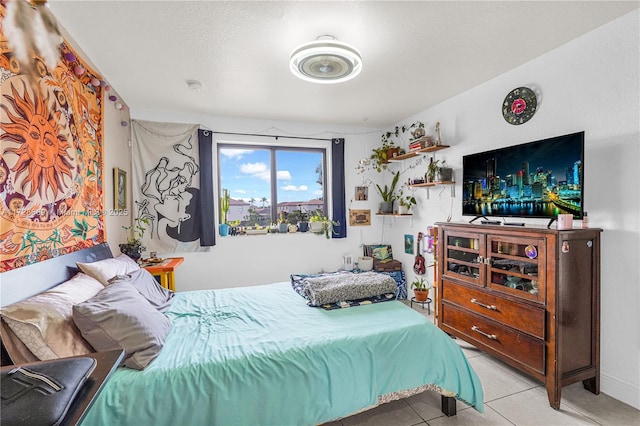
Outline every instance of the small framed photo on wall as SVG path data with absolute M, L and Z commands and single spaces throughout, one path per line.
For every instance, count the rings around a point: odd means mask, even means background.
M 120 169 L 116 167 L 113 171 L 114 202 L 113 200 L 114 210 L 123 210 L 127 208 L 126 201 L 127 203 L 127 192 L 126 171 Z
M 352 226 L 371 226 L 371 209 L 366 210 L 349 210 L 349 224 Z
M 367 201 L 368 199 L 368 187 L 366 186 L 356 186 L 355 189 L 355 200 L 358 201 Z

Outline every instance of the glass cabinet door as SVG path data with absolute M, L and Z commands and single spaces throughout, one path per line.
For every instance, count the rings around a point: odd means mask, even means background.
M 484 285 L 485 267 L 483 263 L 484 247 L 484 236 L 477 234 L 453 232 L 445 232 L 443 244 L 445 244 L 444 257 L 444 275 L 478 285 Z
M 487 236 L 487 255 L 489 259 L 488 276 L 488 286 L 495 290 L 532 300 L 544 302 L 545 292 L 544 276 L 539 276 L 538 271 L 545 271 L 545 265 L 541 264 L 545 258 L 545 243 L 543 239 L 512 238 L 500 236 Z

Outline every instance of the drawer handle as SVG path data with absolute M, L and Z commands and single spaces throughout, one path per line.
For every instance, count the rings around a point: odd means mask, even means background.
M 476 304 L 487 309 L 497 311 L 497 307 L 494 305 L 487 305 L 478 301 L 477 299 L 473 298 L 469 301 L 471 301 L 471 303 Z
M 497 336 L 494 334 L 489 334 L 482 331 L 476 326 L 475 325 L 471 327 L 472 331 L 474 331 L 488 338 L 493 340 L 497 340 Z

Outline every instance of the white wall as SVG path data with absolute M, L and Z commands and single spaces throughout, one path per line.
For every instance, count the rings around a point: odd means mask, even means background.
M 585 207 L 589 214 L 590 226 L 602 228 L 601 321 L 601 391 L 640 409 L 640 267 L 640 180 L 637 173 L 640 163 L 640 109 L 639 32 L 640 12 L 637 10 L 625 16 L 499 77 L 405 120 L 403 124 L 410 124 L 418 119 L 432 127 L 437 120 L 441 122 L 444 143 L 453 146 L 437 154 L 437 158 L 444 159 L 454 168 L 455 179 L 461 181 L 462 155 L 574 132 L 585 130 Z M 396 220 L 393 239 L 394 253 L 401 251 L 403 234 L 417 232 L 438 221 L 444 221 L 450 213 L 454 221 L 472 219 L 461 215 L 461 185 L 457 184 L 452 205 L 450 190 L 430 189 L 428 201 L 424 189 L 418 190 L 418 216 L 412 224 Z M 538 94 L 539 109 L 528 123 L 517 126 L 507 124 L 501 116 L 501 104 L 508 91 L 520 86 L 533 87 Z M 529 220 L 530 223 L 546 224 L 547 220 Z M 404 256 L 404 260 L 410 262 L 411 256 Z

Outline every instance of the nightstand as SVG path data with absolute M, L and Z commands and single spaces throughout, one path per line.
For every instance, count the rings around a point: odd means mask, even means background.
M 65 417 L 60 425 L 75 425 L 80 424 L 85 415 L 102 389 L 104 384 L 119 365 L 125 354 L 123 350 L 112 350 L 114 351 L 97 352 L 71 358 L 85 357 L 94 358 L 96 361 L 96 365 L 93 371 L 89 376 L 76 396 Z M 45 363 L 49 361 L 40 361 L 35 363 L 19 364 L 25 367 Z M 13 369 L 17 365 L 11 365 L 9 366 L 3 366 L 0 370 Z
M 143 266 L 143 268 L 149 272 L 154 276 L 159 277 L 160 283 L 164 288 L 168 288 L 170 290 L 175 291 L 175 277 L 174 273 L 178 266 L 184 261 L 184 257 L 176 257 L 172 258 L 168 258 L 162 263 L 155 265 L 151 265 Z

